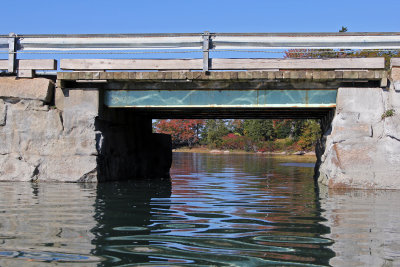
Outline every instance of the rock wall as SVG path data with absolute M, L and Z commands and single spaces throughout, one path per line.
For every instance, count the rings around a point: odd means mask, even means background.
M 339 88 L 338 92 L 336 112 L 330 127 L 325 133 L 317 150 L 318 161 L 316 168 L 316 175 L 319 182 L 333 188 L 391 189 L 400 189 L 400 93 L 393 89 L 371 88 Z
M 110 117 L 109 112 L 101 106 L 99 89 L 57 89 L 55 106 L 53 102 L 54 92 L 54 83 L 50 80 L 42 78 L 28 79 L 17 79 L 13 77 L 0 77 L 0 181 L 49 181 L 72 182 L 92 182 L 112 180 L 150 178 L 158 176 L 168 178 L 172 157 L 169 137 L 151 133 L 151 119 L 146 119 L 150 127 L 144 127 L 145 120 L 134 119 L 132 115 L 123 117 L 120 111 L 116 116 Z

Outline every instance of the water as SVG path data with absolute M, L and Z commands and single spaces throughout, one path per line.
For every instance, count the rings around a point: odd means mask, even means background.
M 113 183 L 96 185 L 5 183 L 0 184 L 0 266 L 226 266 L 400 266 L 400 191 L 327 191 L 325 187 L 317 191 L 312 178 L 313 164 L 285 158 L 267 158 L 261 155 L 223 155 L 175 153 L 171 182 L 165 181 Z

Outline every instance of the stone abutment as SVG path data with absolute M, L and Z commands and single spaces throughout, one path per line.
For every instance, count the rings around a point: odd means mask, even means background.
M 319 182 L 333 188 L 387 189 L 400 189 L 400 88 L 396 87 L 400 80 L 400 65 L 392 67 L 392 74 L 390 86 L 386 88 L 338 88 L 336 109 L 332 117 L 331 123 L 323 123 L 324 134 L 316 148 L 317 160 L 315 175 Z
M 14 77 L 0 77 L 0 181 L 46 181 L 69 182 L 86 182 L 109 181 L 132 179 L 163 178 L 168 178 L 172 159 L 170 136 L 151 133 L 151 118 L 137 117 L 130 110 L 113 110 L 103 107 L 100 100 L 101 90 L 81 88 L 65 89 L 56 88 L 54 82 L 46 78 L 18 79 Z

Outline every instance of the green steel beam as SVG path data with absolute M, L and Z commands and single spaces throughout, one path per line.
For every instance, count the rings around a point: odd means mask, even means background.
M 302 108 L 335 107 L 336 101 L 337 90 L 106 90 L 104 101 L 105 105 L 112 108 L 130 107 L 135 108 L 161 108 L 166 107 L 170 108 L 174 107 L 187 108 L 199 107 L 212 108 L 218 108 L 222 107 L 227 108 L 235 108 L 239 107 L 244 108 L 263 108 L 298 107 Z

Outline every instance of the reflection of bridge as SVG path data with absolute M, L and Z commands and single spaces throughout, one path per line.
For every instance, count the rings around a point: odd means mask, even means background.
M 392 60 L 392 83 L 388 83 L 390 78 L 383 58 L 352 58 L 343 56 L 352 49 L 377 49 L 381 52 L 400 48 L 400 33 L 262 34 L 215 34 L 206 32 L 201 34 L 89 35 L 72 35 L 0 36 L 0 49 L 8 49 L 8 60 L 0 60 L 0 69 L 5 69 L 21 78 L 32 78 L 41 70 L 58 70 L 54 99 L 49 99 L 52 92 L 49 86 L 42 88 L 46 97 L 39 99 L 47 104 L 53 104 L 60 113 L 63 132 L 59 135 L 78 143 L 88 138 L 92 150 L 78 147 L 70 155 L 87 156 L 93 167 L 79 175 L 78 180 L 90 180 L 99 175 L 112 176 L 111 181 L 119 177 L 154 176 L 153 162 L 164 162 L 161 173 L 168 172 L 170 158 L 165 138 L 151 133 L 151 119 L 156 118 L 311 118 L 322 119 L 327 130 L 330 126 L 329 119 L 335 107 L 361 114 L 362 106 L 382 98 L 379 104 L 371 104 L 367 111 L 378 113 L 379 119 L 386 109 L 397 109 L 397 94 L 382 95 L 389 86 L 395 89 L 399 62 Z M 286 49 L 325 49 L 325 51 L 312 50 L 323 55 L 336 51 L 327 49 L 340 49 L 341 58 L 292 59 L 262 58 L 210 58 L 211 53 L 220 52 L 232 53 L 242 51 L 260 54 L 272 49 L 279 51 Z M 192 54 L 200 51 L 202 58 L 182 59 L 154 59 L 147 56 L 162 52 Z M 18 94 L 10 90 L 0 96 L 5 99 L 9 98 L 32 99 L 26 96 L 26 90 Z M 363 123 L 362 129 L 374 129 L 375 120 L 363 119 L 359 119 L 349 124 Z M 29 53 L 48 53 L 51 59 L 25 59 Z M 39 178 L 45 163 L 32 167 Z M 68 53 L 61 58 L 59 67 L 55 58 L 54 53 Z M 112 59 L 98 59 L 97 53 L 112 55 Z M 70 136 L 78 128 L 88 136 Z M 140 59 L 121 59 L 121 55 L 128 57 L 142 53 Z M 91 132 L 83 129 L 93 124 L 97 126 Z M 9 79 L 2 85 L 7 90 L 11 83 Z M 17 147 L 9 149 L 11 154 L 21 149 Z M 14 80 L 16 89 L 23 80 Z M 5 110 L 12 110 L 13 106 L 10 101 Z M 124 142 L 125 148 L 117 143 Z M 76 55 L 82 59 L 73 59 Z M 380 97 L 368 97 L 375 94 Z M 128 168 L 133 163 L 136 167 Z M 294 50 L 293 53 L 305 51 Z M 352 129 L 348 124 L 346 130 Z M 145 145 L 151 143 L 151 148 Z

